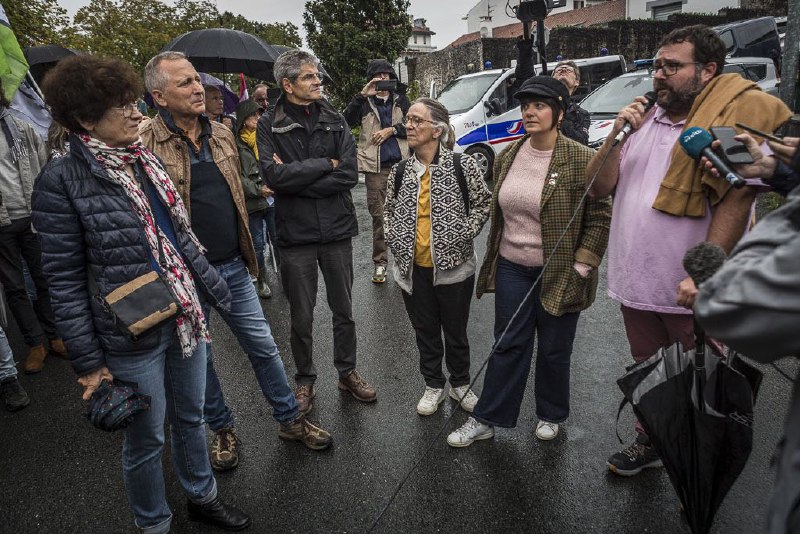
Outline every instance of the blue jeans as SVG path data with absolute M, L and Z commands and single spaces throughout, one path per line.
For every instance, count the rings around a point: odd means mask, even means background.
M 0 383 L 17 376 L 16 364 L 4 330 L 0 327 Z
M 217 490 L 208 455 L 203 417 L 203 393 L 205 385 L 206 344 L 201 342 L 191 357 L 184 358 L 173 324 L 152 335 L 161 336 L 158 345 L 153 349 L 106 355 L 106 365 L 113 376 L 124 381 L 138 383 L 138 391 L 151 397 L 150 409 L 136 415 L 131 425 L 126 427 L 122 455 L 123 478 L 137 527 L 149 534 L 169 532 L 172 516 L 167 500 L 162 465 L 162 451 L 165 440 L 164 419 L 166 413 L 170 427 L 172 461 L 183 491 L 191 501 L 202 505 L 216 498 Z
M 569 392 L 570 362 L 579 313 L 567 313 L 559 317 L 551 315 L 542 307 L 540 285 L 537 285 L 502 339 L 488 363 L 482 393 L 473 414 L 476 419 L 486 424 L 503 427 L 515 427 L 530 371 L 536 333 L 539 337 L 535 373 L 536 414 L 540 420 L 553 423 L 563 422 L 569 416 Z M 510 322 L 513 315 L 542 271 L 542 267 L 529 267 L 517 264 L 500 257 L 495 276 L 495 316 L 494 333 L 496 342 Z
M 295 398 L 288 381 L 283 363 L 255 289 L 245 265 L 241 257 L 230 262 L 214 266 L 228 285 L 232 298 L 230 312 L 220 313 L 250 360 L 260 387 L 265 397 L 272 407 L 274 417 L 279 423 L 286 424 L 295 420 L 299 413 Z M 225 402 L 221 386 L 213 362 L 212 344 L 208 349 L 204 416 L 211 429 L 215 431 L 235 426 L 232 412 Z M 210 324 L 210 305 L 206 303 L 204 307 L 205 315 Z
M 264 228 L 264 222 L 265 210 L 249 213 L 249 227 L 257 259 L 259 271 L 262 271 L 265 267 L 265 245 L 266 247 Z

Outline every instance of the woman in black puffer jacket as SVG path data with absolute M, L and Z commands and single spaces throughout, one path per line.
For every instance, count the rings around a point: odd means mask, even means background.
M 131 66 L 120 60 L 83 55 L 62 60 L 46 77 L 42 88 L 55 120 L 72 132 L 69 155 L 49 162 L 36 181 L 33 196 L 33 223 L 41 237 L 43 269 L 48 274 L 55 318 L 87 401 L 103 381 L 117 379 L 138 384 L 138 392 L 151 397 L 149 409 L 136 415 L 126 430 L 123 451 L 123 477 L 137 527 L 152 533 L 169 532 L 172 515 L 167 502 L 161 459 L 164 440 L 164 413 L 169 414 L 173 460 L 182 489 L 188 498 L 190 517 L 229 527 L 249 523 L 249 517 L 220 502 L 207 451 L 203 418 L 207 343 L 210 339 L 201 307 L 201 297 L 218 307 L 227 308 L 231 297 L 227 287 L 203 256 L 202 248 L 190 228 L 188 214 L 159 160 L 141 144 L 137 128 L 142 116 L 134 102 L 143 92 L 142 82 Z M 160 272 L 167 288 L 180 303 L 183 311 L 173 322 L 151 328 L 135 340 L 121 331 L 102 298 L 130 281 L 153 271 Z

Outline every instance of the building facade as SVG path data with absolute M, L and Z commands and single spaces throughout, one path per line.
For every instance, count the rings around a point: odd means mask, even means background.
M 408 46 L 400 55 L 395 63 L 395 69 L 398 75 L 399 81 L 407 84 L 409 81 L 408 60 L 434 51 L 438 48 L 432 44 L 432 39 L 435 34 L 427 25 L 426 19 L 422 18 L 414 18 L 410 16 L 412 24 L 412 31 L 409 37 Z
M 626 0 L 626 18 L 637 19 L 666 20 L 669 15 L 676 13 L 706 13 L 715 14 L 724 8 L 742 8 L 742 0 Z

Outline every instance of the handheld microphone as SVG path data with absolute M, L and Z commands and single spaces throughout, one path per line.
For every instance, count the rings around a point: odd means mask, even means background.
M 614 139 L 612 143 L 612 147 L 617 146 L 623 139 L 629 135 L 633 128 L 633 127 L 628 121 L 626 123 Z M 647 100 L 647 103 L 644 108 L 644 114 L 646 115 L 651 108 L 655 105 L 657 97 L 657 93 L 655 91 L 651 91 L 643 95 Z
M 712 164 L 717 171 L 732 185 L 737 188 L 740 188 L 746 184 L 745 180 L 731 169 L 725 160 L 715 153 L 711 147 L 713 139 L 710 133 L 703 129 L 698 127 L 691 127 L 681 134 L 680 140 L 680 144 L 683 149 L 692 159 L 699 160 L 701 156 L 705 156 Z
M 691 248 L 685 253 L 682 264 L 687 273 L 698 287 L 704 282 L 713 276 L 720 268 L 727 258 L 725 251 L 719 246 L 713 243 L 707 242 L 702 242 Z

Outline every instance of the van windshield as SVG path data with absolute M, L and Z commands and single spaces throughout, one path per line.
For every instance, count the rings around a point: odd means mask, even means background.
M 589 95 L 579 105 L 591 114 L 616 114 L 633 101 L 635 97 L 640 96 L 653 89 L 652 76 L 645 72 L 640 75 L 624 76 L 613 79 Z
M 446 86 L 438 97 L 438 101 L 444 105 L 448 110 L 450 114 L 458 114 L 466 112 L 475 106 L 482 98 L 487 91 L 500 75 L 500 73 L 496 72 L 473 76 L 463 77 L 453 81 Z

